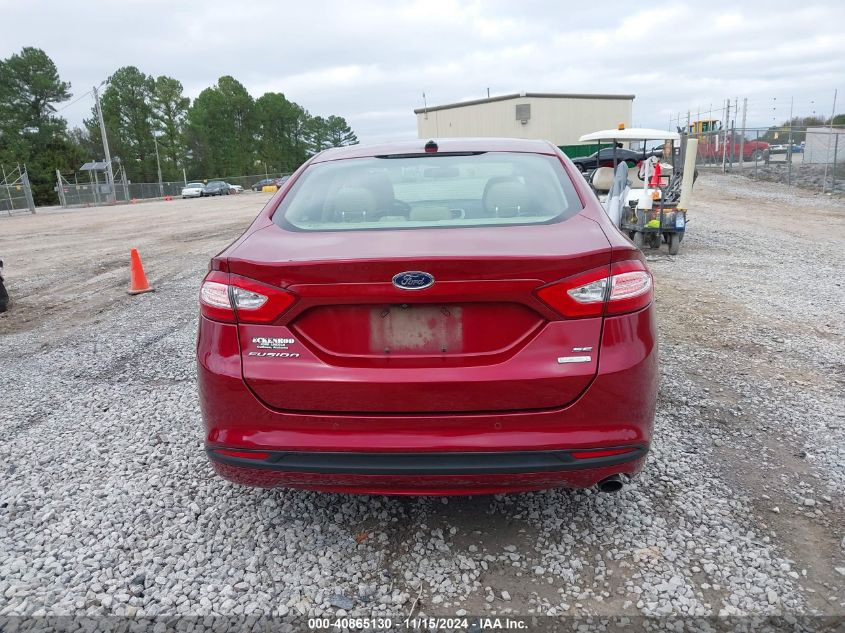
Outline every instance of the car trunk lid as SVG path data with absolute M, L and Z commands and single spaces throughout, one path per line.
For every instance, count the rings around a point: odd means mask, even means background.
M 409 413 L 493 411 L 558 407 L 571 403 L 589 384 L 596 372 L 601 318 L 563 319 L 537 298 L 534 291 L 549 282 L 610 264 L 610 246 L 598 224 L 579 214 L 565 221 L 566 227 L 529 226 L 442 230 L 311 232 L 294 233 L 272 225 L 250 236 L 248 250 L 241 245 L 228 259 L 229 272 L 285 289 L 298 297 L 297 303 L 273 325 L 239 324 L 244 380 L 262 402 L 276 409 L 305 411 Z M 419 290 L 400 289 L 391 281 L 398 273 L 421 270 L 435 278 L 432 286 Z M 249 258 L 238 258 L 239 252 L 249 252 Z M 579 361 L 558 361 L 579 356 Z

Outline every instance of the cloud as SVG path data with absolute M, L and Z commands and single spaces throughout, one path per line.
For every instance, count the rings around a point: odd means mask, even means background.
M 721 108 L 725 99 L 749 97 L 749 125 L 766 125 L 787 118 L 791 96 L 797 114 L 828 113 L 834 89 L 839 88 L 845 105 L 845 39 L 839 34 L 845 19 L 845 3 L 835 0 L 803 3 L 755 0 L 727 5 L 678 2 L 659 7 L 619 1 L 574 5 L 553 0 L 431 0 L 359 2 L 313 0 L 305 3 L 281 3 L 265 0 L 235 4 L 225 0 L 61 3 L 38 0 L 26 3 L 1 2 L 0 56 L 5 57 L 25 46 L 40 46 L 52 57 L 78 96 L 123 65 L 136 65 L 148 74 L 179 78 L 191 98 L 225 74 L 236 76 L 256 98 L 266 91 L 282 92 L 314 114 L 345 116 L 364 142 L 416 136 L 415 108 L 421 106 L 424 91 L 431 105 L 498 94 L 525 91 L 635 93 L 634 123 L 666 128 L 670 114 Z M 61 112 L 73 125 L 90 115 L 91 100 L 86 98 Z

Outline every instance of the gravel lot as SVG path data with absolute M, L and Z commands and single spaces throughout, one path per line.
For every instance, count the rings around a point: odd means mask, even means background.
M 0 256 L 4 259 L 13 308 L 0 318 L 0 473 L 0 615 L 322 614 L 424 614 L 711 615 L 845 615 L 845 403 L 843 399 L 845 203 L 737 177 L 705 174 L 698 183 L 689 231 L 678 256 L 648 253 L 656 279 L 661 351 L 661 383 L 655 445 L 644 474 L 616 496 L 587 491 L 557 491 L 496 497 L 396 499 L 240 488 L 215 477 L 203 454 L 193 355 L 197 289 L 210 257 L 240 233 L 267 199 L 266 193 L 0 218 Z M 156 293 L 127 297 L 129 247 L 137 245 Z

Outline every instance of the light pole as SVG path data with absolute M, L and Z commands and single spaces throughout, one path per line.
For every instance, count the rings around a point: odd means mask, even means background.
M 109 199 L 113 204 L 116 200 L 114 186 L 114 177 L 105 124 L 97 88 L 95 85 L 93 92 L 95 99 L 96 108 L 101 134 L 107 171 L 107 177 L 109 188 Z M 100 86 L 104 85 L 107 82 L 102 82 Z

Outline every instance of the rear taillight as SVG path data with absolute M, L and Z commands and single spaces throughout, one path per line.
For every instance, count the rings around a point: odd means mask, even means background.
M 236 322 L 266 324 L 276 321 L 296 300 L 295 295 L 278 288 L 245 278 L 218 271 L 210 271 L 203 282 L 200 291 L 200 305 L 203 316 L 214 320 L 232 323 Z
M 653 299 L 653 286 L 651 274 L 647 271 L 644 264 L 636 259 L 612 264 L 609 269 L 602 267 L 540 288 L 537 292 L 538 297 L 563 316 L 573 318 L 621 314 L 636 311 L 649 305 Z

